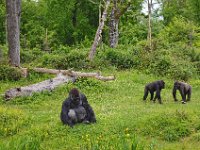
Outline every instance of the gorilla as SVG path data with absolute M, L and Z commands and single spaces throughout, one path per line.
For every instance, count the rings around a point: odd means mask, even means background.
M 69 95 L 67 99 L 63 101 L 62 106 L 62 108 L 60 116 L 62 123 L 65 124 L 70 125 L 68 126 L 72 127 L 77 123 L 95 123 L 96 121 L 95 115 L 93 110 L 91 106 L 89 104 L 85 95 L 79 92 L 78 89 L 74 88 L 70 90 Z
M 175 81 L 174 84 L 173 90 L 172 94 L 173 94 L 174 101 L 178 101 L 176 97 L 176 90 L 179 90 L 180 93 L 182 98 L 182 104 L 186 104 L 186 94 L 187 96 L 187 101 L 190 101 L 192 91 L 192 87 L 188 84 L 183 82 L 177 81 Z
M 165 88 L 165 82 L 162 80 L 157 80 L 159 81 L 155 81 L 146 85 L 144 89 L 144 93 L 143 100 L 146 100 L 147 97 L 149 92 L 150 92 L 151 96 L 150 100 L 152 100 L 155 102 L 157 98 L 159 102 L 161 104 L 162 104 L 161 97 L 160 92 L 161 94 L 161 90 Z M 154 93 L 155 91 L 156 93 L 155 97 L 154 96 Z M 153 98 L 153 97 L 155 98 L 154 99 Z

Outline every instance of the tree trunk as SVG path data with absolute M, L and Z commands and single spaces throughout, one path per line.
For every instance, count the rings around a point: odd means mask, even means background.
M 8 50 L 9 58 L 9 62 L 12 66 L 16 66 L 19 67 L 20 65 L 20 32 L 19 28 L 20 20 L 20 10 L 21 0 L 6 0 L 6 4 L 7 18 L 7 36 L 8 44 L 9 52 Z
M 75 80 L 79 77 L 89 77 L 97 79 L 102 81 L 106 81 L 115 80 L 115 76 L 106 76 L 108 77 L 101 76 L 101 74 L 99 72 L 95 73 L 91 73 L 77 72 L 70 70 L 61 70 L 42 68 L 34 68 L 33 70 L 37 72 L 43 73 L 56 74 L 57 76 L 57 77 L 37 83 L 27 86 L 14 88 L 10 89 L 5 92 L 4 96 L 6 100 L 9 100 L 16 97 L 25 96 L 30 96 L 34 93 L 38 93 L 44 91 L 51 91 L 61 84 L 67 83 L 71 81 L 71 82 L 75 82 Z M 23 72 L 25 77 L 27 74 L 27 68 L 20 68 L 22 69 L 22 74 Z
M 61 74 L 77 78 L 80 77 L 89 77 L 104 81 L 115 80 L 115 76 L 105 76 L 107 77 L 102 76 L 100 72 L 94 73 L 90 73 L 80 72 L 69 70 L 58 70 L 54 69 L 40 68 L 35 68 L 33 69 L 35 72 L 46 73 L 52 74 L 56 74 L 63 73 Z
M 151 14 L 152 4 L 152 0 L 148 0 L 148 34 L 147 39 L 149 46 L 150 50 L 152 50 L 152 37 L 151 24 Z
M 73 81 L 73 77 L 63 76 L 65 75 L 59 74 L 58 76 L 52 79 L 50 79 L 34 84 L 27 86 L 14 88 L 10 89 L 5 92 L 5 96 L 4 94 L 6 100 L 9 100 L 16 97 L 25 96 L 30 96 L 34 94 L 35 93 L 41 92 L 44 91 L 51 91 L 57 87 L 58 86 L 62 84 L 66 83 L 70 81 Z
M 122 15 L 126 12 L 128 8 L 131 4 L 131 2 L 130 1 L 120 9 L 117 5 L 117 0 L 114 0 L 113 3 L 113 7 L 110 15 L 109 28 L 109 37 L 110 47 L 113 48 L 117 47 L 119 38 L 119 20 Z M 123 3 L 122 1 L 121 3 Z M 119 3 L 118 5 L 120 5 Z
M 112 10 L 110 15 L 109 30 L 109 31 L 110 47 L 113 48 L 115 48 L 118 44 L 119 33 L 118 29 L 119 19 L 117 18 L 116 17 L 115 13 L 117 8 L 116 7 L 115 3 L 114 6 Z
M 96 32 L 96 33 L 93 44 L 92 45 L 89 55 L 89 60 L 93 60 L 94 56 L 96 52 L 96 49 L 101 39 L 102 35 L 101 36 L 104 25 L 105 20 L 106 21 L 107 16 L 107 12 L 110 4 L 110 0 L 107 0 L 106 3 L 106 5 L 101 18 L 98 28 Z

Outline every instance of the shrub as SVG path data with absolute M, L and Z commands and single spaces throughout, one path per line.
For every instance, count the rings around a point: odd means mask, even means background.
M 7 66 L 3 66 L 5 65 L 1 66 L 0 67 L 0 80 L 15 80 L 15 81 L 20 79 L 21 77 L 21 73 L 19 69 Z
M 57 69 L 64 69 L 75 68 L 79 69 L 86 68 L 88 63 L 87 57 L 85 52 L 83 51 L 73 50 L 68 53 L 64 55 L 54 54 L 55 55 L 49 54 L 47 54 L 43 56 L 42 61 L 42 65 L 47 66 L 45 65 L 50 66 Z
M 32 49 L 27 50 L 27 49 L 25 50 L 21 50 L 20 53 L 20 59 L 21 63 L 29 63 L 33 61 L 39 57 L 40 55 L 40 57 L 45 53 L 43 52 L 39 49 L 38 48 L 34 48 Z
M 119 49 L 120 50 L 112 49 L 107 49 L 106 51 L 101 54 L 101 55 L 105 55 L 103 56 L 102 57 L 102 61 L 106 61 L 111 65 L 116 67 L 120 69 L 126 69 L 134 67 L 138 65 L 137 61 L 135 60 L 134 59 L 133 53 L 132 55 L 131 52 Z

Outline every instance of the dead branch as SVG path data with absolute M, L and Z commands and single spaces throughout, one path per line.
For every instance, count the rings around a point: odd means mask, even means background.
M 108 76 L 106 77 L 102 76 L 100 72 L 94 73 L 88 73 L 80 72 L 72 71 L 71 69 L 69 70 L 58 70 L 54 69 L 40 68 L 34 68 L 33 70 L 37 72 L 44 73 L 56 74 L 63 73 L 61 74 L 65 75 L 78 78 L 79 77 L 89 77 L 96 78 L 96 79 L 104 81 L 115 80 L 115 76 Z
M 53 74 L 57 75 L 55 78 L 46 80 L 41 82 L 37 83 L 27 86 L 22 87 L 18 87 L 10 89 L 5 92 L 4 96 L 6 100 L 9 100 L 16 97 L 25 96 L 30 96 L 34 93 L 36 93 L 44 91 L 51 91 L 61 84 L 67 83 L 71 81 L 73 82 L 79 77 L 88 77 L 95 78 L 99 80 L 105 81 L 114 80 L 115 78 L 115 76 L 109 76 L 105 77 L 100 74 L 100 72 L 94 73 L 87 73 L 72 71 L 71 69 L 67 70 L 61 70 L 42 68 L 34 68 L 33 70 L 36 72 Z M 19 68 L 23 71 L 21 72 L 27 72 L 25 73 L 27 76 L 28 70 L 27 68 Z
M 73 77 L 65 76 L 61 74 L 58 74 L 56 78 L 50 79 L 37 83 L 27 86 L 14 88 L 10 89 L 5 92 L 5 96 L 4 94 L 6 100 L 9 100 L 16 97 L 25 96 L 30 96 L 34 93 L 36 93 L 44 91 L 51 91 L 57 87 L 58 86 L 65 83 L 72 81 L 74 81 Z

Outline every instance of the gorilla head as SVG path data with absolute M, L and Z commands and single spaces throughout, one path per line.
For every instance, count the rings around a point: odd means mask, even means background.
M 79 89 L 74 88 L 69 92 L 69 96 L 73 105 L 75 106 L 79 105 L 81 100 L 80 99 L 80 94 L 78 90 Z

